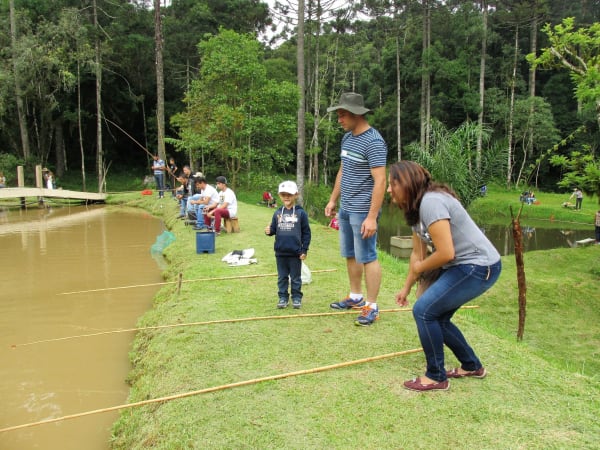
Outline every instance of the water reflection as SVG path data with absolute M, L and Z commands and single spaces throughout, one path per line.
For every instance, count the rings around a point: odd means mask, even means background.
M 9 211 L 0 222 L 0 244 L 3 256 L 0 260 L 0 387 L 0 428 L 43 420 L 124 403 L 129 389 L 124 381 L 130 369 L 127 355 L 134 333 L 125 333 L 84 339 L 27 345 L 20 345 L 43 340 L 102 331 L 135 327 L 136 320 L 150 307 L 157 287 L 92 292 L 69 295 L 63 293 L 127 285 L 161 282 L 160 271 L 150 255 L 150 246 L 164 229 L 160 221 L 139 212 L 115 210 L 105 207 L 72 207 Z M 109 430 L 118 413 L 106 413 L 95 416 L 0 434 L 0 449 L 108 449 Z
M 547 250 L 557 248 L 565 248 L 578 246 L 577 241 L 595 237 L 593 227 L 588 230 L 582 230 L 547 228 L 549 223 L 530 221 L 526 223 L 521 223 L 524 251 Z M 405 224 L 403 214 L 396 208 L 385 209 L 381 217 L 378 235 L 378 242 L 381 249 L 394 255 L 404 257 L 404 255 L 399 254 L 399 250 L 390 245 L 391 237 L 396 236 L 410 236 L 411 230 Z M 505 225 L 498 225 L 478 224 L 502 256 L 514 253 L 514 242 L 510 222 Z

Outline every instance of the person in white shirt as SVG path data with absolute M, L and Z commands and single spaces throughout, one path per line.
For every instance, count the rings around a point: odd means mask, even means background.
M 211 208 L 207 206 L 204 210 L 205 216 L 205 225 L 210 226 L 213 219 L 214 219 L 214 230 L 217 235 L 220 234 L 221 224 L 221 218 L 233 218 L 237 217 L 237 200 L 234 191 L 227 186 L 227 179 L 223 176 L 216 177 L 216 185 L 219 192 L 219 204 Z

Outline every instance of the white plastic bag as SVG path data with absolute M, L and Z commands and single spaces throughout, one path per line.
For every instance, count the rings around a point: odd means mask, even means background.
M 301 278 L 302 284 L 310 284 L 312 281 L 312 277 L 311 272 L 308 266 L 303 262 L 302 261 L 301 274 Z

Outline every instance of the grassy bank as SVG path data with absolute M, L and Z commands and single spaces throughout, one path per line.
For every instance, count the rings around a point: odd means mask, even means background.
M 471 446 L 508 449 L 597 448 L 600 431 L 597 415 L 600 405 L 599 369 L 598 288 L 600 280 L 600 246 L 525 254 L 528 287 L 528 313 L 524 342 L 516 343 L 517 297 L 514 257 L 503 258 L 505 269 L 495 288 L 475 302 L 480 309 L 459 311 L 456 318 L 491 374 L 485 380 L 452 380 L 450 391 L 422 394 L 401 389 L 402 381 L 423 374 L 424 356 L 418 353 L 321 372 L 244 386 L 124 411 L 114 428 L 114 449 L 248 448 L 445 448 Z M 261 232 L 274 211 L 248 203 L 240 205 L 240 234 L 218 236 L 215 254 L 195 254 L 195 232 L 178 220 L 176 202 L 129 194 L 111 197 L 110 203 L 125 202 L 145 209 L 162 218 L 178 239 L 164 251 L 170 263 L 163 276 L 174 282 L 181 272 L 184 281 L 179 294 L 175 284 L 164 286 L 156 296 L 154 308 L 140 319 L 141 326 L 272 316 L 293 316 L 288 318 L 203 325 L 139 332 L 130 356 L 134 366 L 130 376 L 132 402 L 398 352 L 420 347 L 410 312 L 387 312 L 373 327 L 354 327 L 355 314 L 314 317 L 294 317 L 303 314 L 330 312 L 328 304 L 347 294 L 345 264 L 338 252 L 336 232 L 313 222 L 313 240 L 306 264 L 314 271 L 312 284 L 304 286 L 304 302 L 301 310 L 275 310 L 277 295 L 273 241 Z M 379 304 L 381 309 L 396 308 L 393 298 L 406 272 L 406 262 L 383 254 L 381 258 L 384 275 Z M 220 260 L 230 250 L 253 247 L 259 263 L 232 269 Z M 447 367 L 456 366 L 456 360 L 448 354 Z M 184 282 L 208 277 L 214 281 Z
M 563 194 L 540 192 L 535 192 L 537 203 L 532 205 L 523 205 L 521 217 L 531 222 L 532 219 L 541 222 L 545 228 L 563 228 L 567 226 L 572 229 L 593 229 L 595 212 L 600 210 L 597 197 L 585 197 L 583 201 L 581 211 L 563 207 L 562 203 L 569 202 L 575 205 L 575 198 L 569 200 L 570 193 Z M 486 223 L 505 223 L 510 220 L 510 207 L 517 214 L 522 204 L 519 200 L 520 192 L 516 190 L 510 190 L 497 186 L 489 186 L 487 196 L 478 199 L 470 206 L 469 211 L 474 218 L 484 217 Z

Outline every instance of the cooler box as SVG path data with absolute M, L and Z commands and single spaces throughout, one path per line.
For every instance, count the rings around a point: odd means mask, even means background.
M 203 253 L 215 253 L 215 232 L 196 232 L 196 250 L 198 254 Z

